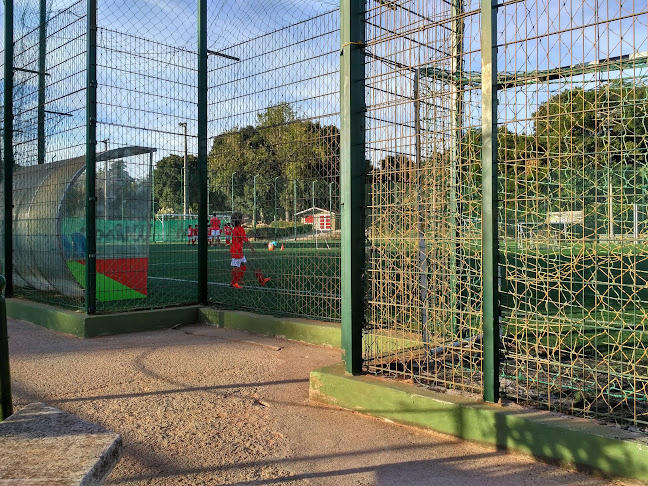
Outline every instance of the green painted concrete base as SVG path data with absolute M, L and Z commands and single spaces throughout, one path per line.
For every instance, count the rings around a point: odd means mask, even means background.
M 46 328 L 86 338 L 100 336 L 160 329 L 166 329 L 179 325 L 196 324 L 199 320 L 199 312 L 200 306 L 190 306 L 100 315 L 89 315 L 79 312 L 70 311 L 47 305 L 19 299 L 12 298 L 7 300 L 7 315 L 12 318 L 28 321 Z
M 339 324 L 301 319 L 280 318 L 243 312 L 229 311 L 205 307 L 200 309 L 201 322 L 207 323 L 225 328 L 232 329 L 304 342 L 317 345 L 340 348 L 340 328 Z
M 342 363 L 310 372 L 310 396 L 311 400 L 410 425 L 430 429 L 465 439 L 495 446 L 502 449 L 522 452 L 544 460 L 549 460 L 609 476 L 648 481 L 648 438 L 622 430 L 598 424 L 588 420 L 545 412 L 499 406 L 459 396 L 437 393 L 400 382 L 369 376 L 353 376 L 346 374 Z

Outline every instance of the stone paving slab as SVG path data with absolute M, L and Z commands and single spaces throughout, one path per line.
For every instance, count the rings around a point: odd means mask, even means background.
M 102 484 L 119 460 L 122 453 L 122 440 L 120 435 L 55 408 L 36 401 L 28 405 L 0 423 L 0 449 L 2 456 L 0 463 L 0 485 L 49 486 L 92 486 Z

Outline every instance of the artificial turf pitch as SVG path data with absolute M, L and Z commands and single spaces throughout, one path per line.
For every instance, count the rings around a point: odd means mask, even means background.
M 296 316 L 327 320 L 338 320 L 340 316 L 340 251 L 339 244 L 304 242 L 284 243 L 284 251 L 280 250 L 281 244 L 273 251 L 268 251 L 266 243 L 253 243 L 256 254 L 245 248 L 248 269 L 242 283 L 243 289 L 230 288 L 231 272 L 229 248 L 224 244 L 208 247 L 208 288 L 209 302 L 222 307 L 283 316 Z M 115 311 L 196 303 L 198 295 L 198 246 L 184 243 L 154 243 L 149 246 L 148 291 L 147 298 L 101 303 L 100 311 Z M 256 268 L 261 268 L 264 275 L 272 280 L 264 287 L 260 286 L 255 275 Z

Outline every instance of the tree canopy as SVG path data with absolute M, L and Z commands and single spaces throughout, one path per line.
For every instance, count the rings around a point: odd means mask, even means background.
M 295 185 L 292 181 L 296 181 L 298 203 L 297 212 L 312 205 L 313 180 L 316 186 L 315 205 L 328 207 L 328 191 L 323 190 L 323 185 L 339 182 L 339 129 L 334 126 L 324 126 L 317 122 L 298 119 L 292 107 L 284 102 L 257 115 L 257 125 L 236 128 L 220 134 L 214 138 L 208 159 L 208 169 L 213 191 L 226 202 L 232 199 L 232 180 L 234 184 L 234 205 L 245 213 L 251 214 L 253 207 L 254 179 L 256 175 L 257 203 L 257 213 L 260 220 L 271 221 L 275 210 L 275 183 L 277 188 L 277 206 L 282 217 L 293 211 Z

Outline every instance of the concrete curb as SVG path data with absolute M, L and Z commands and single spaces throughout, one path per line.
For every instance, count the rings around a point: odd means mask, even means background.
M 199 309 L 200 321 L 220 327 L 287 339 L 318 345 L 336 348 L 341 347 L 340 328 L 339 324 L 334 323 L 294 318 L 280 318 L 244 312 L 230 311 L 206 307 Z
M 179 325 L 186 325 L 193 324 L 199 321 L 199 305 L 109 314 L 96 314 L 90 315 L 63 309 L 48 305 L 10 297 L 7 301 L 7 313 L 10 318 L 28 321 L 46 328 L 84 338 L 161 329 L 166 329 Z
M 542 411 L 511 409 L 454 395 L 437 393 L 400 382 L 369 376 L 352 376 L 345 373 L 343 363 L 311 371 L 309 396 L 311 400 L 410 425 L 429 429 L 464 439 L 494 446 L 506 450 L 521 452 L 542 459 L 610 476 L 648 481 L 648 438 L 623 430 L 581 419 Z

